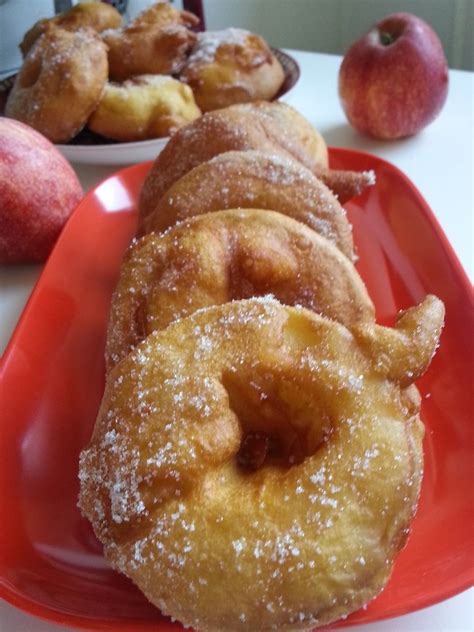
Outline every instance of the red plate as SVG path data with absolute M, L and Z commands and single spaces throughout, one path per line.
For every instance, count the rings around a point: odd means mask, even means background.
M 163 630 L 180 629 L 154 609 L 128 580 L 109 569 L 89 526 L 76 509 L 78 456 L 90 436 L 103 389 L 105 329 L 111 292 L 116 282 L 121 257 L 134 231 L 136 198 L 149 163 L 128 168 L 111 177 L 87 195 L 69 221 L 42 274 L 4 356 L 1 368 L 2 410 L 0 452 L 0 491 L 3 505 L 0 550 L 0 594 L 11 603 L 31 613 L 61 623 L 100 630 Z M 473 344 L 472 294 L 470 284 L 430 209 L 408 179 L 390 164 L 370 155 L 339 149 L 330 151 L 333 167 L 377 171 L 377 185 L 348 206 L 360 257 L 359 268 L 383 322 L 391 321 L 398 310 L 419 302 L 428 293 L 436 293 L 446 303 L 447 317 L 440 348 L 427 375 L 418 383 L 424 396 L 422 415 L 427 427 L 425 443 L 426 469 L 421 500 L 409 544 L 399 557 L 387 589 L 367 607 L 339 625 L 373 621 L 410 612 L 452 596 L 472 585 L 474 562 L 472 531 L 473 491 L 472 487 L 473 433 L 471 401 Z

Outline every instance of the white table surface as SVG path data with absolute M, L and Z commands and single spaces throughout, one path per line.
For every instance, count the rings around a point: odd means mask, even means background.
M 404 171 L 417 187 L 430 205 L 470 278 L 473 270 L 474 124 L 474 73 L 451 70 L 448 99 L 440 115 L 430 126 L 414 137 L 396 142 L 382 142 L 363 137 L 347 124 L 337 96 L 337 76 L 341 58 L 336 56 L 294 51 L 287 51 L 300 63 L 301 77 L 297 85 L 284 99 L 295 107 L 319 129 L 329 145 L 353 148 L 373 153 L 391 162 Z M 424 631 L 428 632 L 469 631 L 474 630 L 474 588 L 434 606 L 399 618 L 352 628 L 362 632 L 379 632 Z M 35 282 L 41 271 L 41 266 L 0 266 L 0 353 L 4 349 Z M 40 621 L 0 601 L 0 632 L 41 632 L 70 629 Z M 74 165 L 86 191 L 118 168 Z

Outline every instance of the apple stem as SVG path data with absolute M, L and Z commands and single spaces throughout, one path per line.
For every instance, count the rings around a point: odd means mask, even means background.
M 385 31 L 381 31 L 380 34 L 380 41 L 383 46 L 388 46 L 390 45 L 394 42 L 396 38 L 391 34 Z

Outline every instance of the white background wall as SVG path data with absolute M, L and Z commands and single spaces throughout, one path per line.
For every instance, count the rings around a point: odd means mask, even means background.
M 39 19 L 45 16 L 51 16 L 54 12 L 54 0 L 0 0 L 0 76 L 11 74 L 11 69 L 16 69 L 21 63 L 21 56 L 18 47 L 23 35 L 30 26 Z
M 474 70 L 474 0 L 238 0 L 204 0 L 208 30 L 219 29 L 229 25 L 240 26 L 261 33 L 273 46 L 341 54 L 376 21 L 391 13 L 402 11 L 414 13 L 430 23 L 442 41 L 450 67 Z

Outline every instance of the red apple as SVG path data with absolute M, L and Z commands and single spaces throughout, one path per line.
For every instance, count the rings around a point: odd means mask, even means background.
M 0 117 L 0 263 L 40 262 L 45 260 L 49 254 L 68 217 L 82 198 L 83 192 L 77 177 L 71 166 L 50 141 L 28 126 L 15 120 Z
M 339 73 L 339 94 L 344 111 L 350 123 L 359 131 L 380 139 L 395 139 L 415 134 L 435 119 L 445 103 L 448 89 L 448 67 L 442 46 L 436 34 L 428 24 L 416 16 L 408 13 L 397 13 L 387 17 L 373 26 L 367 34 L 353 44 L 344 57 Z

